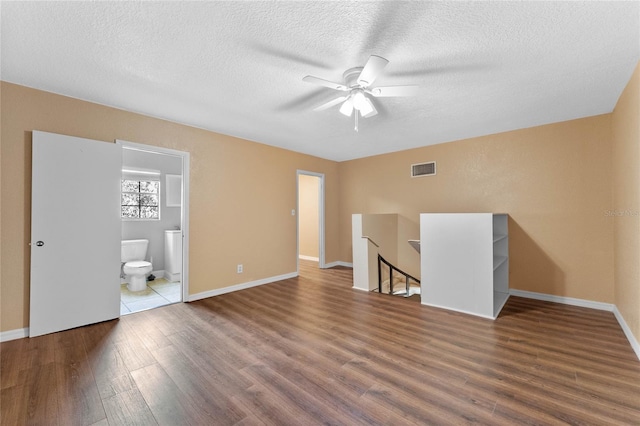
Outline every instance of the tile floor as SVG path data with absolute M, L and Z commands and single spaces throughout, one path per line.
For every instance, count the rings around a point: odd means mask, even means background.
M 129 291 L 126 284 L 121 284 L 121 315 L 145 310 L 173 303 L 180 302 L 182 299 L 181 289 L 181 282 L 170 282 L 163 278 L 158 278 L 153 281 L 149 281 L 145 290 L 137 292 L 133 292 Z

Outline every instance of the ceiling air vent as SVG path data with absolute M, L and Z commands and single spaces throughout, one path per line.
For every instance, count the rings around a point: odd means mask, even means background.
M 436 162 L 427 162 L 425 163 L 415 164 L 411 165 L 411 177 L 419 177 L 435 175 L 436 173 Z

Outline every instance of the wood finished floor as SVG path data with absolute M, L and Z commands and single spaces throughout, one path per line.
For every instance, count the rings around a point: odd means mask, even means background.
M 87 425 L 156 424 L 173 425 L 280 425 L 467 424 L 640 424 L 640 364 L 612 313 L 512 297 L 496 322 L 429 307 L 387 295 L 352 291 L 352 271 L 343 267 L 319 271 L 312 262 L 301 262 L 301 277 L 186 304 L 177 304 L 126 316 L 121 319 L 31 339 L 17 340 L 1 344 L 1 425 Z

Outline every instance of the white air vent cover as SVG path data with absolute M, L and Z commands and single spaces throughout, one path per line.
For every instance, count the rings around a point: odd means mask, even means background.
M 427 162 L 425 163 L 415 164 L 411 165 L 411 177 L 418 177 L 436 175 L 436 162 Z

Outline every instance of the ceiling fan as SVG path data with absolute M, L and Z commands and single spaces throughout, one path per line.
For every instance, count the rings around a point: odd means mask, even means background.
M 367 94 L 376 97 L 401 97 L 414 96 L 417 92 L 418 86 L 411 85 L 371 87 L 372 84 L 382 71 L 389 61 L 377 55 L 371 55 L 364 67 L 357 67 L 349 69 L 343 73 L 344 84 L 330 81 L 309 75 L 304 77 L 303 81 L 348 93 L 315 108 L 314 111 L 321 111 L 342 103 L 339 112 L 350 117 L 355 109 L 355 130 L 358 131 L 358 119 L 359 115 L 365 118 L 376 115 L 377 111 Z

